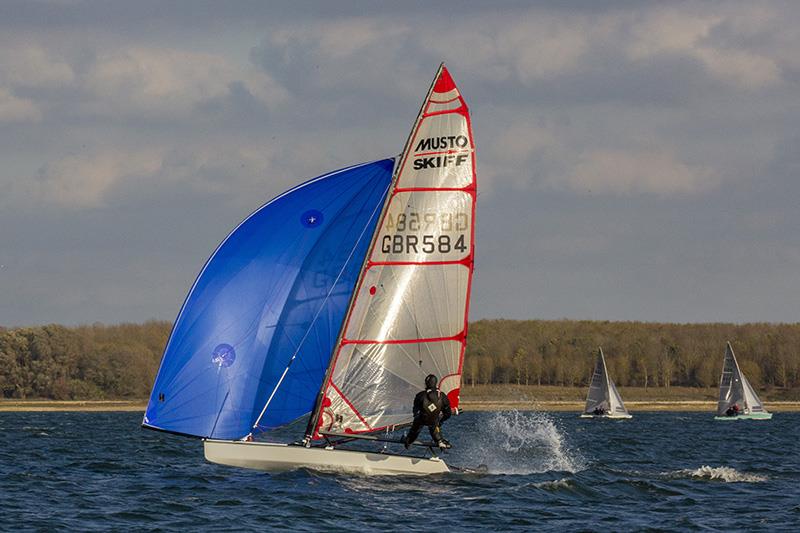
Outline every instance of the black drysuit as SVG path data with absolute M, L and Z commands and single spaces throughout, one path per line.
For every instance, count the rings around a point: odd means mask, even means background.
M 444 440 L 441 434 L 440 424 L 450 418 L 451 414 L 451 406 L 447 395 L 436 389 L 428 389 L 418 393 L 415 397 L 413 405 L 413 412 L 414 420 L 406 438 L 406 442 L 407 446 L 416 440 L 423 426 L 427 426 L 434 443 L 438 445 Z

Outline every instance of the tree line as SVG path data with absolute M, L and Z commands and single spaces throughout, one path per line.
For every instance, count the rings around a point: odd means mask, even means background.
M 666 324 L 634 322 L 511 320 L 482 320 L 471 323 L 463 371 L 464 385 L 503 384 L 587 386 L 597 348 L 602 345 L 610 374 L 619 386 L 668 387 L 672 386 L 715 387 L 718 383 L 726 341 L 730 340 L 745 374 L 756 387 L 796 388 L 800 386 L 800 324 Z M 52 325 L 0 330 L 0 389 L 3 398 L 92 399 L 139 399 L 148 397 L 170 329 L 169 322 L 150 321 L 142 324 L 68 326 Z
M 590 378 L 598 347 L 602 347 L 610 375 L 619 386 L 662 387 L 678 386 L 699 387 L 718 387 L 726 343 L 730 341 L 742 370 L 753 385 L 760 388 L 767 387 L 793 388 L 800 386 L 800 324 L 772 324 L 762 323 L 740 324 L 683 324 L 561 320 L 555 321 L 481 320 L 471 324 L 462 378 L 466 384 L 527 384 L 569 386 L 587 386 Z
M 44 398 L 57 400 L 80 399 L 138 399 L 148 397 L 171 326 L 162 321 L 150 321 L 143 324 L 124 324 L 107 326 L 101 324 L 73 327 L 53 325 L 0 330 L 0 387 L 3 398 Z

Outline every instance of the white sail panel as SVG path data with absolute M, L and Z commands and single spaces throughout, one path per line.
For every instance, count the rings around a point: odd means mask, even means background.
M 764 412 L 763 406 L 754 389 L 745 376 L 741 374 L 742 389 L 746 412 Z
M 392 198 L 381 225 L 376 243 L 371 256 L 371 262 L 439 262 L 464 260 L 472 251 L 472 214 L 473 198 L 471 194 L 459 191 L 414 191 L 396 193 Z
M 401 162 L 401 171 L 398 188 L 418 187 L 439 188 L 465 188 L 473 183 L 473 152 L 469 132 L 467 117 L 457 113 L 445 113 L 424 117 L 410 144 L 410 158 Z M 438 111 L 443 111 L 449 108 L 456 109 L 460 106 L 460 101 L 456 99 L 446 104 L 437 104 Z
M 454 408 L 458 406 L 474 255 L 475 175 L 474 146 L 467 106 L 443 64 L 426 98 L 397 167 L 393 184 L 345 322 L 344 332 L 334 356 L 313 436 L 327 423 L 336 425 L 336 431 L 366 432 L 411 422 L 413 397 L 423 388 L 425 375 L 435 374 Z
M 442 377 L 454 375 L 458 372 L 462 350 L 462 343 L 458 341 L 440 341 L 427 343 L 361 344 L 346 344 L 342 347 L 332 379 L 329 412 L 334 413 L 326 418 L 335 424 L 327 431 L 370 431 L 404 423 L 408 420 L 412 407 L 413 399 L 426 375 L 433 374 Z M 454 384 L 452 380 L 442 379 L 441 392 L 449 393 Z
M 470 274 L 469 268 L 461 264 L 444 264 L 440 265 L 376 265 L 367 269 L 353 307 L 345 336 L 345 340 L 371 340 L 375 341 L 444 338 L 449 338 L 460 334 L 465 327 L 463 310 L 466 304 Z
M 628 414 L 628 412 L 624 405 L 624 403 L 613 381 L 609 379 L 609 386 L 610 392 L 609 396 L 610 402 L 610 409 L 612 414 Z

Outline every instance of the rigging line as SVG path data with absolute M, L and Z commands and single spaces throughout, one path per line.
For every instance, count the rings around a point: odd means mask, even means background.
M 357 248 L 369 223 L 374 218 L 375 210 L 374 208 L 366 226 L 361 232 L 353 248 L 347 258 L 343 263 L 340 271 L 330 287 L 324 298 L 322 298 L 315 315 L 307 327 L 303 336 L 299 343 L 295 343 L 286 327 L 279 328 L 280 334 L 290 342 L 295 350 L 287 364 L 285 369 L 274 388 L 253 427 L 254 428 L 258 427 L 263 416 L 272 399 L 288 373 L 289 368 L 292 364 L 311 331 L 315 330 L 315 325 L 317 320 L 324 309 L 331 296 L 338 287 L 337 285 L 347 267 L 354 252 Z M 369 188 L 369 198 L 377 187 L 367 184 L 358 189 L 355 196 Z M 355 222 L 351 222 L 348 232 L 355 226 Z M 307 368 L 302 359 L 300 361 L 304 368 Z M 362 206 L 367 205 L 367 201 L 363 200 Z M 336 214 L 340 214 L 343 210 L 339 210 Z M 350 188 L 345 192 L 350 193 Z M 385 196 L 385 190 L 381 196 Z M 338 197 L 343 196 L 343 192 Z M 311 388 L 306 385 L 306 389 Z
M 269 304 L 272 294 L 277 291 L 277 287 L 273 287 L 273 290 L 262 301 L 262 309 L 266 309 L 267 313 L 275 316 L 275 325 L 276 331 L 290 343 L 295 349 L 295 351 L 299 351 L 302 341 L 297 345 L 285 327 L 278 328 L 278 323 L 283 312 L 275 312 Z M 345 194 L 350 194 L 355 187 L 346 188 L 333 197 L 329 199 L 328 203 L 319 208 L 326 208 L 333 204 L 335 200 L 345 196 Z M 243 336 L 248 336 L 253 329 L 257 328 L 264 314 L 263 310 L 259 315 L 254 316 L 250 326 Z M 312 250 L 317 244 L 311 236 L 306 232 L 301 242 L 309 241 Z M 281 262 L 281 259 L 290 253 L 291 248 L 288 248 L 281 253 L 276 262 Z M 327 296 L 319 306 L 323 307 L 329 295 L 325 295 Z M 337 213 L 341 213 L 341 208 Z
M 253 331 L 258 329 L 262 320 L 265 315 L 274 317 L 276 331 L 283 337 L 298 351 L 300 347 L 289 334 L 286 328 L 277 328 L 277 321 L 280 319 L 281 313 L 275 311 L 269 303 L 272 299 L 272 295 L 279 291 L 279 286 L 272 286 L 270 292 L 266 293 L 261 299 L 260 304 L 262 308 L 261 312 L 254 315 L 247 328 L 243 331 L 240 341 L 249 337 Z M 358 186 L 348 186 L 328 199 L 327 203 L 320 206 L 321 210 L 329 207 L 341 198 L 354 193 L 353 192 Z M 307 232 L 304 232 L 301 242 L 304 243 L 308 242 L 313 247 L 317 244 L 312 241 L 316 240 Z M 283 258 L 289 255 L 292 248 L 286 248 L 277 259 L 275 263 L 281 263 Z M 230 329 L 236 325 L 234 320 L 227 329 Z M 341 212 L 341 208 L 337 213 Z
M 375 190 L 380 188 L 379 185 L 366 185 L 358 192 L 362 192 L 369 187 L 369 194 L 365 195 L 365 199 L 357 211 L 360 211 L 369 204 L 368 203 L 367 199 L 373 196 Z M 310 367 L 306 363 L 305 359 L 300 359 L 298 362 L 304 370 L 308 371 Z M 319 337 L 320 332 L 315 329 L 317 332 L 317 337 L 316 341 L 318 347 L 325 344 L 325 338 L 321 341 Z M 317 362 L 320 366 L 324 366 L 324 363 L 320 355 L 324 350 L 317 350 L 318 358 Z M 350 233 L 354 229 L 356 225 L 355 221 L 356 217 L 352 217 L 353 221 L 348 228 L 347 233 Z M 306 390 L 313 390 L 315 393 L 319 387 L 313 387 L 307 384 L 304 384 Z M 325 306 L 327 296 L 322 299 L 321 308 Z M 349 257 L 343 264 L 343 268 L 346 268 L 349 262 Z M 370 222 L 374 215 L 374 211 L 370 218 Z M 309 330 L 313 328 L 313 324 L 309 326 Z M 380 196 L 385 196 L 385 192 Z M 369 226 L 369 221 L 366 225 Z M 336 282 L 334 280 L 334 287 Z
M 344 272 L 366 231 L 369 226 L 369 222 L 374 216 L 379 204 L 373 210 L 368 222 L 364 227 L 356 242 L 350 252 L 347 259 L 338 274 L 326 296 L 316 313 L 297 348 L 289 360 L 285 369 L 270 395 L 264 407 L 254 423 L 253 428 L 257 427 L 278 389 L 282 383 L 287 373 L 289 368 L 299 352 L 300 349 L 320 314 L 330 296 Z M 385 195 L 391 185 L 391 182 L 387 187 Z

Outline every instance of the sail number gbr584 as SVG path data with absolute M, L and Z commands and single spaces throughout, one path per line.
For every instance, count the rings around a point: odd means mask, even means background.
M 386 254 L 401 255 L 435 254 L 446 255 L 454 253 L 465 254 L 468 249 L 468 240 L 466 236 L 469 229 L 469 219 L 467 213 L 459 212 L 421 213 L 413 211 L 409 211 L 402 213 L 387 213 L 384 229 L 380 244 L 380 251 Z

